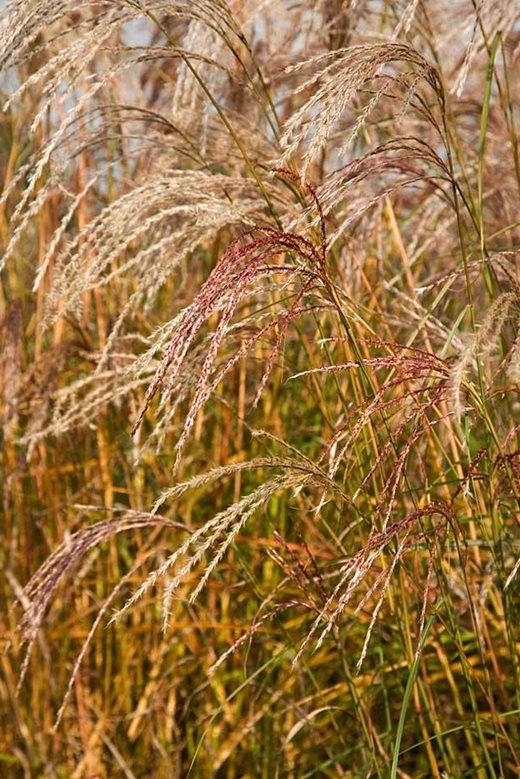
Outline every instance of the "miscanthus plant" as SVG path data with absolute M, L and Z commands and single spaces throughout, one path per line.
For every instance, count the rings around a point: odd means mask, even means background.
M 0 29 L 2 194 L 0 199 L 3 426 L 2 624 L 8 650 L 2 664 L 0 766 L 24 776 L 515 776 L 520 765 L 520 531 L 519 389 L 520 377 L 520 150 L 517 132 L 520 78 L 520 6 L 508 0 L 157 1 L 153 0 L 21 0 L 4 4 Z

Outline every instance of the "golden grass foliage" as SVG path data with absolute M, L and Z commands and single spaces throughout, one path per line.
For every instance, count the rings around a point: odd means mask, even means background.
M 0 253 L 0 371 L 2 434 L 0 777 L 67 777 L 507 777 L 520 775 L 520 272 L 520 150 L 519 145 L 520 5 L 509 0 L 15 0 L 3 4 L 0 25 Z

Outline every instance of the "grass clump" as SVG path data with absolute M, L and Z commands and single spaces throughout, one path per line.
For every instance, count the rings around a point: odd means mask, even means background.
M 520 167 L 517 137 L 520 11 L 510 2 L 275 2 L 116 0 L 111 2 L 23 0 L 6 5 L 0 26 L 2 195 L 0 201 L 2 449 L 2 632 L 5 638 L 0 689 L 0 764 L 9 775 L 63 777 L 310 776 L 516 776 L 520 767 L 519 458 L 520 294 L 518 274 Z

